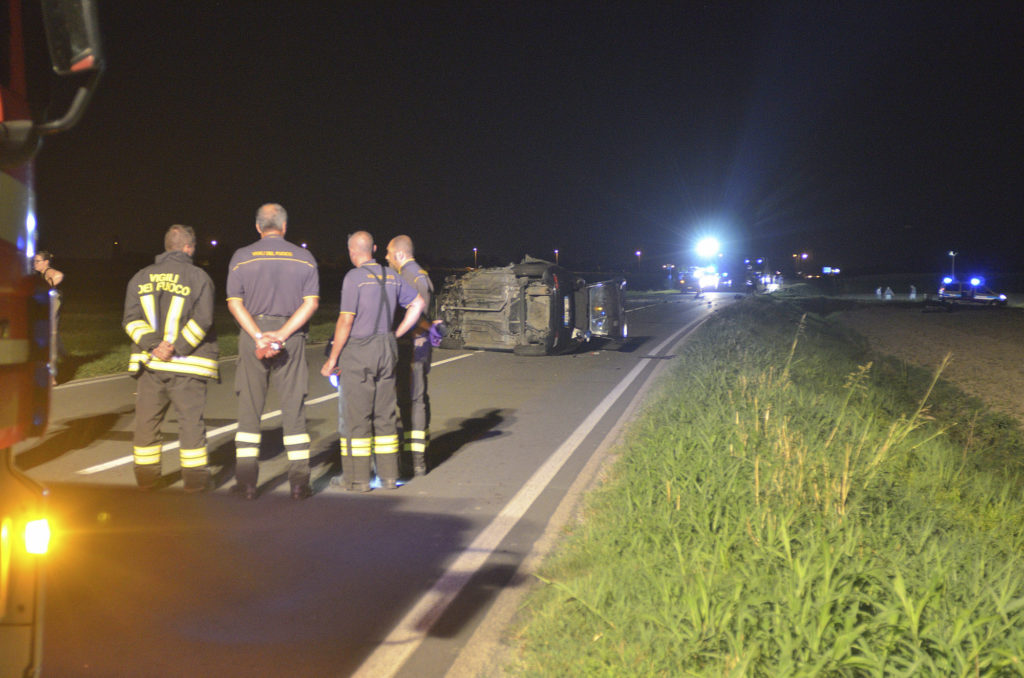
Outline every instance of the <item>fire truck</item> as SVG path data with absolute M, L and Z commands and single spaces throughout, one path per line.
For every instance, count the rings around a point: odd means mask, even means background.
M 20 440 L 43 433 L 48 418 L 52 361 L 50 294 L 31 269 L 37 238 L 33 181 L 33 159 L 45 137 L 67 130 L 77 122 L 96 87 L 102 67 L 95 7 L 92 0 L 0 0 L 0 678 L 24 678 L 40 675 L 43 604 L 43 559 L 49 547 L 50 528 L 45 509 L 46 490 L 15 468 L 12 446 Z

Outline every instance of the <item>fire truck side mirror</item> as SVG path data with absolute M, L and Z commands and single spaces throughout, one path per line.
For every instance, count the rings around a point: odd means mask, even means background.
M 98 25 L 94 0 L 43 0 L 42 5 L 51 61 L 54 72 L 58 75 L 64 77 L 89 71 L 100 71 L 102 64 Z
M 82 114 L 97 84 L 103 65 L 95 0 L 42 0 L 43 14 L 52 66 L 55 73 L 62 78 L 86 78 L 75 93 L 66 113 L 59 119 L 39 125 L 35 130 L 42 136 L 66 130 L 74 126 Z

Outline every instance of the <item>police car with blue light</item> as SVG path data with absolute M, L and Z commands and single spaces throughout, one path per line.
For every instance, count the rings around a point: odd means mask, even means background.
M 984 279 L 974 277 L 966 281 L 955 280 L 950 277 L 946 277 L 939 288 L 938 295 L 940 303 L 951 307 L 961 304 L 1002 307 L 1007 305 L 1007 295 L 994 292 L 984 284 Z

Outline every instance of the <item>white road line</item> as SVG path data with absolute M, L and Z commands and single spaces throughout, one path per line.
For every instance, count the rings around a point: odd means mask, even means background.
M 380 678 L 394 676 L 426 637 L 432 626 L 441 616 L 471 578 L 483 565 L 512 528 L 517 523 L 578 447 L 623 393 L 648 365 L 649 361 L 641 361 L 628 373 L 542 466 L 531 477 L 496 517 L 458 557 L 354 673 L 352 678 Z M 677 331 L 655 348 L 651 353 L 657 355 L 682 334 L 702 322 L 703 318 Z
M 133 462 L 132 454 L 76 471 L 80 475 L 91 475 Z M 207 431 L 207 439 L 211 439 L 236 430 L 238 422 Z M 313 399 L 307 400 L 304 405 L 310 406 L 322 403 L 337 397 L 337 391 Z M 480 351 L 462 354 L 443 360 L 431 363 L 431 368 L 474 355 Z M 180 443 L 176 441 L 162 445 L 161 452 L 169 452 L 179 448 Z M 276 410 L 271 412 L 265 413 L 261 416 L 261 421 L 268 420 L 281 414 L 281 410 Z

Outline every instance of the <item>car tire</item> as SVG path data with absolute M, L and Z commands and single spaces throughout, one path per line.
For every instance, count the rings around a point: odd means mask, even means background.
M 449 336 L 442 338 L 440 343 L 439 348 L 444 349 L 455 349 L 455 350 L 463 348 L 463 341 L 459 339 Z
M 528 344 L 526 345 L 518 345 L 513 348 L 513 354 L 521 356 L 541 356 L 546 355 L 546 348 L 545 344 Z

